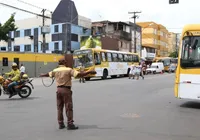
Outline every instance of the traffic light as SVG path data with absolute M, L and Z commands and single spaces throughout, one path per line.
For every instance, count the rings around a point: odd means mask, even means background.
M 179 2 L 179 0 L 169 0 L 169 4 L 178 4 Z

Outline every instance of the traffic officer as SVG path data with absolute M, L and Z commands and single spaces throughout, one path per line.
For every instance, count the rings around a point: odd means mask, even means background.
M 63 109 L 65 105 L 67 120 L 68 118 L 68 127 L 67 125 L 68 130 L 73 130 L 78 129 L 78 127 L 74 125 L 73 114 L 73 110 L 72 93 L 71 89 L 72 83 L 72 76 L 76 78 L 79 78 L 85 76 L 89 74 L 96 74 L 96 72 L 94 71 L 80 72 L 76 72 L 78 71 L 71 69 L 73 68 L 66 67 L 66 60 L 63 58 L 61 58 L 58 63 L 59 65 L 57 68 L 50 72 L 45 74 L 41 74 L 40 77 L 55 77 L 57 88 L 57 110 L 59 129 L 61 129 L 65 128 L 63 114 Z

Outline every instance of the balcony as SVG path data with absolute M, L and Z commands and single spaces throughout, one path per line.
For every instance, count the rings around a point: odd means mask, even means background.
M 125 40 L 129 41 L 133 40 L 131 38 L 131 34 L 124 31 L 115 31 L 113 32 L 108 32 L 107 35 L 112 36 L 112 37 Z

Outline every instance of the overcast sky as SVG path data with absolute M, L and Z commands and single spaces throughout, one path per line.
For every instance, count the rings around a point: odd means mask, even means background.
M 76 6 L 79 14 L 80 15 L 90 18 L 94 21 L 98 20 L 125 21 L 132 21 L 134 20 L 129 18 L 132 16 L 128 14 L 128 11 L 142 11 L 139 19 L 137 19 L 138 22 L 149 21 L 153 21 L 162 24 L 167 27 L 169 31 L 177 32 L 181 32 L 181 28 L 186 24 L 195 23 L 200 23 L 200 18 L 198 17 L 199 11 L 200 0 L 180 0 L 179 4 L 169 5 L 169 0 L 74 0 Z M 34 15 L 29 14 L 8 8 L 0 5 L 0 22 L 5 22 L 6 19 L 8 19 L 11 13 L 16 12 L 16 20 L 22 19 L 34 16 Z M 22 0 L 37 6 L 48 9 L 53 11 L 58 4 L 60 0 Z M 41 9 L 32 7 L 17 0 L 0 0 L 0 2 L 12 5 L 21 8 L 38 13 L 40 13 Z

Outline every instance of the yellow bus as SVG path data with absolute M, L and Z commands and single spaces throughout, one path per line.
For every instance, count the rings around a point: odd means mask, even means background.
M 177 58 L 165 57 L 156 57 L 154 60 L 154 62 L 162 62 L 164 66 L 164 70 L 168 72 L 169 70 L 170 65 L 173 64 L 177 64 L 178 60 L 177 62 L 178 59 Z
M 112 76 L 110 77 L 114 78 L 120 75 L 128 75 L 130 70 L 130 65 L 133 63 L 137 65 L 138 63 L 139 65 L 139 55 L 135 53 L 124 52 L 118 51 L 107 50 L 101 49 L 87 49 L 83 50 L 78 50 L 74 51 L 73 55 L 74 59 L 74 69 L 79 70 L 81 63 L 85 67 L 85 71 L 90 70 L 94 70 L 98 73 L 94 75 L 89 75 L 86 77 L 85 78 L 87 81 L 91 79 L 93 77 L 102 77 L 100 78 L 105 79 L 109 76 Z
M 199 92 L 200 86 L 200 24 L 189 24 L 191 25 L 186 25 L 183 29 L 181 39 L 181 43 L 179 51 L 178 63 L 176 72 L 175 89 L 175 97 L 185 99 L 194 99 L 199 100 L 200 98 L 200 90 Z

